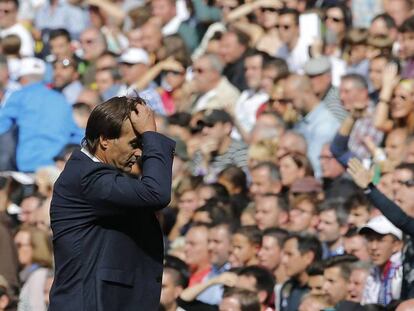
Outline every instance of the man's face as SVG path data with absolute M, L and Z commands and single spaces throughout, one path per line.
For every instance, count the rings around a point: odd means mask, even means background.
M 127 118 L 123 123 L 121 130 L 121 134 L 119 138 L 111 139 L 107 139 L 107 146 L 104 151 L 105 155 L 105 163 L 108 163 L 125 172 L 131 172 L 132 166 L 136 164 L 138 157 L 140 157 L 142 153 L 142 149 L 140 142 L 140 138 L 138 137 L 133 129 L 131 122 Z
M 340 237 L 341 235 L 340 230 L 340 226 L 336 218 L 336 212 L 333 210 L 328 210 L 321 212 L 319 216 L 320 220 L 320 221 L 317 227 L 318 236 L 321 241 L 328 242 L 333 242 L 337 241 Z
M 352 208 L 351 208 L 349 213 L 348 220 L 348 224 L 351 226 L 357 227 L 361 227 L 367 223 L 370 218 L 370 213 L 367 206 L 357 206 Z
M 382 268 L 387 262 L 393 254 L 400 250 L 400 242 L 393 235 L 389 234 L 383 235 L 372 231 L 365 235 L 368 241 L 368 248 L 369 254 L 371 258 L 372 263 L 377 266 Z
M 161 19 L 163 25 L 167 24 L 176 14 L 176 9 L 171 0 L 153 0 L 151 1 L 152 15 Z
M 330 72 L 326 72 L 318 75 L 310 76 L 311 84 L 312 84 L 312 88 L 319 98 L 323 98 L 322 97 L 327 91 L 331 84 L 331 76 Z
M 185 245 L 184 250 L 185 254 L 186 262 L 190 267 L 197 267 L 198 265 L 202 265 L 209 261 L 208 244 L 208 233 L 207 228 L 203 227 L 192 227 L 187 233 L 185 239 Z
M 221 39 L 220 46 L 220 55 L 226 64 L 232 63 L 238 60 L 246 50 L 246 47 L 239 43 L 236 33 L 228 32 L 223 35 Z
M 259 229 L 262 230 L 273 227 L 279 227 L 279 217 L 282 212 L 278 205 L 277 198 L 272 196 L 264 196 L 259 198 L 255 200 L 255 217 L 256 223 Z
M 325 178 L 333 179 L 340 176 L 344 173 L 344 169 L 342 166 L 335 158 L 331 153 L 329 145 L 324 145 L 321 150 L 320 159 L 321 166 L 322 172 L 322 176 Z
M 368 250 L 367 243 L 366 239 L 361 235 L 358 235 L 350 237 L 345 237 L 344 240 L 344 248 L 346 253 L 352 255 L 356 256 L 359 260 L 366 261 L 370 261 L 370 258 Z
M 67 38 L 63 36 L 60 36 L 53 39 L 49 42 L 51 50 L 52 55 L 53 55 L 58 59 L 63 59 L 68 57 L 72 57 L 73 53 L 71 47 L 71 45 Z
M 221 77 L 219 73 L 212 68 L 209 60 L 205 57 L 201 57 L 195 61 L 193 67 L 195 87 L 201 93 L 205 93 L 209 91 L 215 87 L 219 81 Z
M 348 282 L 347 293 L 347 300 L 359 303 L 361 302 L 367 277 L 368 277 L 369 273 L 367 270 L 361 269 L 356 269 L 351 272 L 351 274 Z
M 14 2 L 12 1 L 3 1 L 1 2 L 0 3 L 0 27 L 3 28 L 7 28 L 12 26 L 16 23 L 17 15 L 17 8 Z
M 411 10 L 407 3 L 407 1 L 403 0 L 394 0 L 390 1 L 384 1 L 384 6 L 385 12 L 389 14 L 394 20 L 397 26 L 400 26 L 403 22 L 406 19 L 410 16 L 410 12 Z
M 373 37 L 384 37 L 389 36 L 389 31 L 385 22 L 384 19 L 380 18 L 379 18 L 374 21 L 371 24 L 369 28 L 369 35 Z
M 350 111 L 354 108 L 361 109 L 366 108 L 368 102 L 365 100 L 363 92 L 366 90 L 357 88 L 352 80 L 347 79 L 341 81 L 340 88 L 340 98 L 343 105 L 346 110 Z
M 262 240 L 262 244 L 258 254 L 259 264 L 268 270 L 273 271 L 277 269 L 280 263 L 281 259 L 281 248 L 278 242 L 274 237 L 270 236 L 264 236 Z
M 306 270 L 310 263 L 306 255 L 305 254 L 301 254 L 298 248 L 298 243 L 296 238 L 291 238 L 284 243 L 283 248 L 281 263 L 286 271 L 287 276 L 291 277 L 295 277 L 302 273 Z
M 19 216 L 19 220 L 23 223 L 32 223 L 35 212 L 40 206 L 41 202 L 39 198 L 35 197 L 27 197 L 22 201 L 20 205 L 21 207 L 21 212 Z
M 289 210 L 289 230 L 295 232 L 299 232 L 306 231 L 313 228 L 317 221 L 317 217 L 315 214 L 315 205 L 309 200 L 306 199 L 299 202 L 293 207 Z
M 183 193 L 182 194 L 178 199 L 177 205 L 179 210 L 184 210 L 187 215 L 192 215 L 197 208 L 199 207 L 199 198 L 197 192 L 192 190 L 188 190 Z
M 387 62 L 386 58 L 380 57 L 382 58 L 376 58 L 371 61 L 369 71 L 369 77 L 375 90 L 379 91 L 381 89 L 382 85 L 382 77 L 383 71 L 387 63 Z
M 408 143 L 407 148 L 404 162 L 410 163 L 414 163 L 414 140 L 412 140 Z
M 292 104 L 294 109 L 299 113 L 302 114 L 306 114 L 306 109 L 304 99 L 301 93 L 297 91 L 296 84 L 291 81 L 287 80 L 284 84 L 283 93 L 283 98 L 285 103 L 286 101 L 286 104 Z
M 209 229 L 209 233 L 208 242 L 209 240 L 208 248 L 210 256 L 210 262 L 215 265 L 219 267 L 223 266 L 228 260 L 231 252 L 231 237 L 227 229 L 223 226 L 217 226 Z
M 267 193 L 278 193 L 274 190 L 279 186 L 280 188 L 280 182 L 272 181 L 270 175 L 270 174 L 267 168 L 259 168 L 251 171 L 251 179 L 250 192 L 253 198 L 255 199 Z
M 256 56 L 247 57 L 245 60 L 245 76 L 248 87 L 253 90 L 258 90 L 260 87 L 262 76 L 262 56 L 258 55 L 254 55 Z
M 412 185 L 408 185 L 407 182 L 411 182 L 413 179 L 413 175 L 410 170 L 406 169 L 398 169 L 394 171 L 393 181 L 394 195 L 395 203 L 401 207 L 409 216 L 414 217 L 414 193 L 413 189 L 414 189 Z
M 236 297 L 224 297 L 220 303 L 219 307 L 219 311 L 241 311 L 241 307 L 240 303 Z
M 87 30 L 82 33 L 80 37 L 80 41 L 83 53 L 83 59 L 87 60 L 88 61 L 95 61 L 104 51 L 106 47 L 105 48 L 105 43 L 99 38 L 99 34 L 94 30 Z
M 148 22 L 141 28 L 142 30 L 142 44 L 148 53 L 156 53 L 162 46 L 162 35 L 161 31 L 158 26 L 153 24 L 153 23 Z
M 399 56 L 403 59 L 408 59 L 413 57 L 414 55 L 414 32 L 407 32 L 403 33 L 399 33 L 398 36 L 398 41 L 400 45 L 399 54 Z
M 162 287 L 161 291 L 160 304 L 166 308 L 168 311 L 168 307 L 170 307 L 174 305 L 175 301 L 178 297 L 180 291 L 182 291 L 181 287 L 177 287 L 174 283 L 174 280 L 172 275 L 168 272 L 164 272 L 163 274 L 162 281 Z
M 322 275 L 317 275 L 313 276 L 309 276 L 308 283 L 309 288 L 310 286 L 310 294 L 315 295 L 324 295 L 323 284 L 324 286 L 324 276 Z
M 262 70 L 262 74 L 261 87 L 266 93 L 270 95 L 272 92 L 274 86 L 274 82 L 277 76 L 278 76 L 278 72 L 277 68 L 273 67 L 267 67 Z
M 73 82 L 78 78 L 78 74 L 76 70 L 73 65 L 64 63 L 64 62 L 68 61 L 66 58 L 65 60 L 56 62 L 54 65 L 54 71 L 53 76 L 54 86 L 57 88 L 63 88 L 69 84 Z
M 131 85 L 137 81 L 138 81 L 141 76 L 145 73 L 147 69 L 147 65 L 141 63 L 133 64 L 121 63 L 120 66 L 120 72 L 122 76 L 123 82 L 130 86 Z
M 241 234 L 237 233 L 232 235 L 232 252 L 230 258 L 230 262 L 233 267 L 240 267 L 245 265 L 256 257 L 257 247 L 253 245 L 249 241 L 247 237 Z
M 97 71 L 95 77 L 97 88 L 100 94 L 106 91 L 110 88 L 112 87 L 115 82 L 111 73 L 109 70 L 100 70 L 102 71 Z
M 279 20 L 277 26 L 276 26 L 278 30 L 280 38 L 284 43 L 289 44 L 297 39 L 299 34 L 299 29 L 295 22 L 295 18 L 293 14 L 284 14 L 279 17 Z
M 345 299 L 347 294 L 347 280 L 342 277 L 340 267 L 331 267 L 324 270 L 324 284 L 323 288 L 325 293 L 328 297 L 329 301 L 334 305 L 340 301 Z

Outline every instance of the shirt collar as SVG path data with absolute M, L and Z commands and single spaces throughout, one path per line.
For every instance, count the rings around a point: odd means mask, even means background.
M 102 161 L 97 158 L 97 157 L 93 155 L 84 147 L 82 147 L 81 149 L 81 153 L 82 152 L 95 162 L 100 163 L 102 163 Z

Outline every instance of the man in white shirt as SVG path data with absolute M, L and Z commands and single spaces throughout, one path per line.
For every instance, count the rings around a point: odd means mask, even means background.
M 34 41 L 29 31 L 22 25 L 17 22 L 17 16 L 19 4 L 18 0 L 7 0 L 5 1 L 0 1 L 0 37 L 3 38 L 9 35 L 14 35 L 18 36 L 21 41 L 20 54 L 22 56 L 33 56 L 34 52 Z

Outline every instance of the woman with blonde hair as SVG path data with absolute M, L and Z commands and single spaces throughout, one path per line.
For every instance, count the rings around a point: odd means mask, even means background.
M 17 232 L 14 238 L 15 245 L 17 249 L 18 259 L 21 269 L 19 276 L 20 276 L 20 280 L 23 285 L 19 296 L 18 311 L 46 311 L 46 306 L 44 298 L 44 287 L 50 268 L 52 268 L 52 258 L 51 243 L 49 239 L 48 234 L 44 231 L 32 226 L 22 226 Z
M 406 128 L 410 134 L 414 132 L 414 79 L 406 79 L 400 80 L 397 75 L 398 73 L 398 68 L 396 64 L 389 64 L 384 70 L 382 88 L 379 98 L 379 102 L 376 109 L 374 123 L 377 128 L 387 133 L 396 128 Z
M 267 161 L 276 163 L 277 139 L 263 139 L 259 141 L 250 145 L 248 149 L 248 166 L 250 170 L 252 168 L 260 162 Z

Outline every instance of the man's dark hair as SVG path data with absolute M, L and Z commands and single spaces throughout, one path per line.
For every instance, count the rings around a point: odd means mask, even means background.
M 238 276 L 250 276 L 255 278 L 256 282 L 255 287 L 257 291 L 264 291 L 268 294 L 265 302 L 267 305 L 270 301 L 274 289 L 275 281 L 274 276 L 266 269 L 262 267 L 256 266 L 248 266 L 243 268 L 238 272 Z
M 351 238 L 357 236 L 359 236 L 363 237 L 359 232 L 359 228 L 355 227 L 352 227 L 348 229 L 344 236 L 346 238 Z
M 136 104 L 145 104 L 144 100 L 138 96 L 133 98 L 124 96 L 122 97 L 114 97 L 95 107 L 88 120 L 84 140 L 83 138 L 82 145 L 84 146 L 92 153 L 96 152 L 99 142 L 101 136 L 108 139 L 120 138 L 123 122 L 128 119 L 132 111 L 136 109 Z
M 335 256 L 330 258 L 325 261 L 324 266 L 325 264 L 325 269 L 328 268 L 336 267 L 340 268 L 340 272 L 342 277 L 346 280 L 349 280 L 350 275 L 352 271 L 352 263 L 356 262 L 359 260 L 356 256 L 348 254 L 344 254 L 344 255 Z
M 165 269 L 169 268 L 169 269 L 177 271 L 177 275 L 173 276 L 175 280 L 174 279 L 174 284 L 176 285 L 183 286 L 181 287 L 185 288 L 188 286 L 190 275 L 189 269 L 187 264 L 183 261 L 177 257 L 170 255 L 166 255 L 164 261 L 164 267 Z
M 246 52 L 245 54 L 245 58 L 250 57 L 260 56 L 262 59 L 262 64 L 267 61 L 267 59 L 271 58 L 271 56 L 267 53 L 263 51 L 258 50 L 253 48 L 249 48 Z
M 318 212 L 319 214 L 326 211 L 330 211 L 330 210 L 334 211 L 336 216 L 336 220 L 340 226 L 343 226 L 347 224 L 348 216 L 349 215 L 347 210 L 345 209 L 344 205 L 344 201 L 340 199 L 328 199 L 321 203 L 318 207 Z
M 187 112 L 177 112 L 167 117 L 167 120 L 168 124 L 173 125 L 175 125 L 183 127 L 189 127 L 191 119 L 191 114 Z
M 243 193 L 247 192 L 247 177 L 245 172 L 239 167 L 235 165 L 229 165 L 218 174 L 219 179 L 221 177 L 228 179 L 234 186 L 241 188 L 241 193 Z
M 414 16 L 410 16 L 399 26 L 398 31 L 401 33 L 405 33 L 414 32 Z
M 412 175 L 412 179 L 414 179 L 414 163 L 407 163 L 405 162 L 400 164 L 394 169 L 397 170 L 408 170 L 410 171 Z
M 319 261 L 315 261 L 317 262 L 314 262 L 307 268 L 306 273 L 307 271 L 308 276 L 323 276 L 324 272 L 324 266 L 323 262 Z
M 274 238 L 277 242 L 280 248 L 282 248 L 284 243 L 289 235 L 289 232 L 286 230 L 279 228 L 272 227 L 270 228 L 266 228 L 263 232 L 262 237 L 264 237 L 266 236 Z
M 231 222 L 232 218 L 231 211 L 229 206 L 215 199 L 210 199 L 202 206 L 196 209 L 195 212 L 206 212 L 211 220 L 211 223 L 222 223 Z
M 296 239 L 297 243 L 297 247 L 300 254 L 302 255 L 306 253 L 311 252 L 314 254 L 314 258 L 313 262 L 321 260 L 323 252 L 321 243 L 317 237 L 311 234 L 305 233 L 293 233 L 285 240 L 287 241 L 291 239 Z
M 348 213 L 353 209 L 362 206 L 368 210 L 369 212 L 372 208 L 372 205 L 365 195 L 361 192 L 357 192 L 352 195 L 344 202 L 344 206 Z
M 376 21 L 377 20 L 383 20 L 388 30 L 394 28 L 396 28 L 396 24 L 394 19 L 388 14 L 387 13 L 383 13 L 375 16 L 371 22 L 372 23 Z
M 260 246 L 262 241 L 262 234 L 260 230 L 255 226 L 241 226 L 233 233 L 235 234 L 239 234 L 245 236 L 249 242 L 249 243 L 253 244 L 258 245 Z
M 283 79 L 289 76 L 289 69 L 287 64 L 285 60 L 281 58 L 276 57 L 272 57 L 268 59 L 263 63 L 263 69 L 274 68 L 277 70 L 277 77 L 274 79 L 277 81 L 281 79 Z
M 300 12 L 298 10 L 291 8 L 282 8 L 279 13 L 279 17 L 283 15 L 292 15 L 294 16 L 294 20 L 296 25 L 299 25 L 299 20 Z
M 247 48 L 249 48 L 248 47 L 250 43 L 250 39 L 249 35 L 244 32 L 240 30 L 235 28 L 231 28 L 227 33 L 233 33 L 237 38 L 238 43 L 243 46 Z
M 50 41 L 56 38 L 60 37 L 64 37 L 67 41 L 67 42 L 71 42 L 71 38 L 70 34 L 66 29 L 62 28 L 57 28 L 59 29 L 54 29 L 50 31 L 49 36 L 49 41 Z

